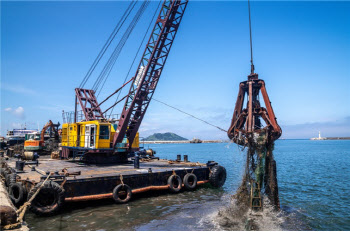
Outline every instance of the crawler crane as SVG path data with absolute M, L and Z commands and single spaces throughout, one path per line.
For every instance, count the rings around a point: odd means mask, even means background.
M 103 163 L 126 162 L 133 153 L 140 151 L 138 131 L 147 109 L 151 101 L 170 51 L 186 8 L 188 0 L 165 0 L 162 5 L 154 27 L 152 31 L 134 77 L 119 88 L 115 92 L 99 103 L 95 95 L 95 91 L 90 89 L 76 88 L 75 91 L 76 97 L 74 122 L 63 124 L 62 131 L 62 157 L 67 159 L 71 157 L 94 163 Z M 115 123 L 107 119 L 106 112 L 116 104 L 102 111 L 101 106 L 106 100 L 120 91 L 123 87 L 131 82 L 129 93 L 118 101 L 126 100 L 120 116 L 119 120 Z M 79 104 L 85 119 L 77 123 L 77 110 Z

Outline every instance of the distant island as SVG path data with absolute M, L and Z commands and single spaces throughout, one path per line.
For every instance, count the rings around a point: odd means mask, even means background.
M 155 133 L 152 135 L 145 138 L 144 137 L 144 141 L 185 141 L 189 140 L 185 138 L 178 135 L 174 133 L 168 132 L 164 133 Z
M 152 144 L 170 144 L 189 143 L 199 143 L 198 141 L 194 141 L 194 140 L 198 140 L 202 143 L 217 143 L 230 142 L 227 140 L 201 140 L 197 139 L 189 140 L 174 133 L 168 132 L 166 133 L 154 133 L 154 134 L 143 139 L 142 142 Z

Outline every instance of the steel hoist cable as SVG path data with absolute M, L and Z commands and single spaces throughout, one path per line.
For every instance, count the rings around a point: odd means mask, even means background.
M 98 97 L 102 90 L 120 54 L 123 48 L 129 37 L 133 31 L 150 2 L 149 0 L 143 2 L 136 14 L 130 23 L 128 27 L 124 33 L 118 44 L 115 48 L 100 74 L 96 80 L 92 89 L 96 92 L 99 90 Z M 101 86 L 102 83 L 102 88 Z
M 149 30 L 153 24 L 152 23 L 154 20 L 157 14 L 159 8 L 161 4 L 161 1 L 159 1 L 159 3 L 151 20 L 147 29 L 141 42 L 137 51 L 131 64 L 127 74 L 126 75 L 123 83 L 125 83 L 131 71 L 142 46 L 149 31 Z M 122 87 L 118 94 L 116 99 L 115 104 L 118 102 L 121 92 L 123 88 Z M 117 105 L 114 105 L 113 108 L 112 108 L 108 118 L 111 118 L 111 116 L 114 110 L 114 107 Z
M 122 16 L 112 32 L 102 48 L 89 69 L 87 73 L 83 79 L 79 87 L 79 88 L 83 88 L 84 86 L 91 76 L 92 72 L 93 72 L 103 56 L 110 45 L 118 33 L 120 29 L 123 25 L 126 20 L 135 6 L 137 2 L 138 1 L 131 1 L 129 5 Z
M 225 130 L 218 126 L 212 124 L 191 114 L 188 113 L 175 107 L 161 101 L 154 98 L 154 97 L 151 99 L 155 100 L 155 101 L 167 106 L 176 110 L 187 115 L 192 117 L 193 118 L 203 122 L 204 123 L 205 123 L 218 129 L 222 131 L 227 132 L 227 130 Z
M 249 23 L 250 39 L 250 49 L 251 61 L 250 59 L 251 65 L 251 74 L 253 74 L 255 69 L 253 62 L 253 53 L 252 40 L 252 36 L 251 21 L 251 15 L 250 4 L 250 0 L 248 0 L 248 5 L 249 19 Z
M 105 81 L 108 77 L 112 69 L 122 50 L 131 33 L 138 22 L 145 9 L 145 7 L 147 7 L 149 2 L 148 1 L 144 1 L 137 12 L 132 20 L 129 24 L 118 44 L 113 51 L 98 77 L 95 82 L 92 88 L 96 93 L 102 83 L 105 83 Z

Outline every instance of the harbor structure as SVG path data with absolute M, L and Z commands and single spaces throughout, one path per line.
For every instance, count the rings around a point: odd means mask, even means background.
M 326 140 L 326 138 L 321 137 L 321 133 L 319 130 L 318 137 L 310 138 L 310 140 Z

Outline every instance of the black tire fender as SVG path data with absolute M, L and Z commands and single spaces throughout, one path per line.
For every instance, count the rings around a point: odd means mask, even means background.
M 0 168 L 0 174 L 5 177 L 5 170 L 6 172 L 5 168 Z
M 46 181 L 45 183 L 37 195 L 32 202 L 30 208 L 31 211 L 38 215 L 52 215 L 55 213 L 64 205 L 65 193 L 64 189 L 57 183 L 53 181 Z M 28 195 L 28 201 L 34 195 L 43 182 L 39 182 L 31 189 Z
M 5 177 L 5 182 L 6 186 L 9 186 L 9 177 L 10 173 L 8 171 L 4 170 L 3 173 L 4 179 Z
M 6 184 L 8 188 L 13 184 L 16 183 L 16 179 L 17 175 L 16 173 L 10 173 L 9 171 L 5 171 L 5 178 Z
M 22 184 L 20 183 L 13 183 L 9 188 L 9 194 L 10 198 L 15 206 L 18 206 L 24 203 L 26 193 L 24 188 Z
M 122 204 L 126 203 L 131 199 L 132 195 L 132 190 L 129 185 L 123 184 L 118 184 L 113 190 L 113 198 L 116 203 Z
M 174 174 L 169 177 L 167 182 L 169 186 L 169 188 L 172 192 L 176 193 L 180 191 L 182 187 L 182 181 L 180 176 Z
M 186 188 L 186 189 L 190 190 L 194 190 L 196 188 L 197 184 L 197 180 L 198 180 L 196 175 L 192 173 L 187 173 L 184 177 L 183 181 L 184 185 Z
M 226 180 L 226 170 L 224 167 L 217 165 L 215 165 L 215 166 L 211 168 L 209 176 L 209 180 L 211 185 L 217 188 L 222 187 L 224 184 Z

